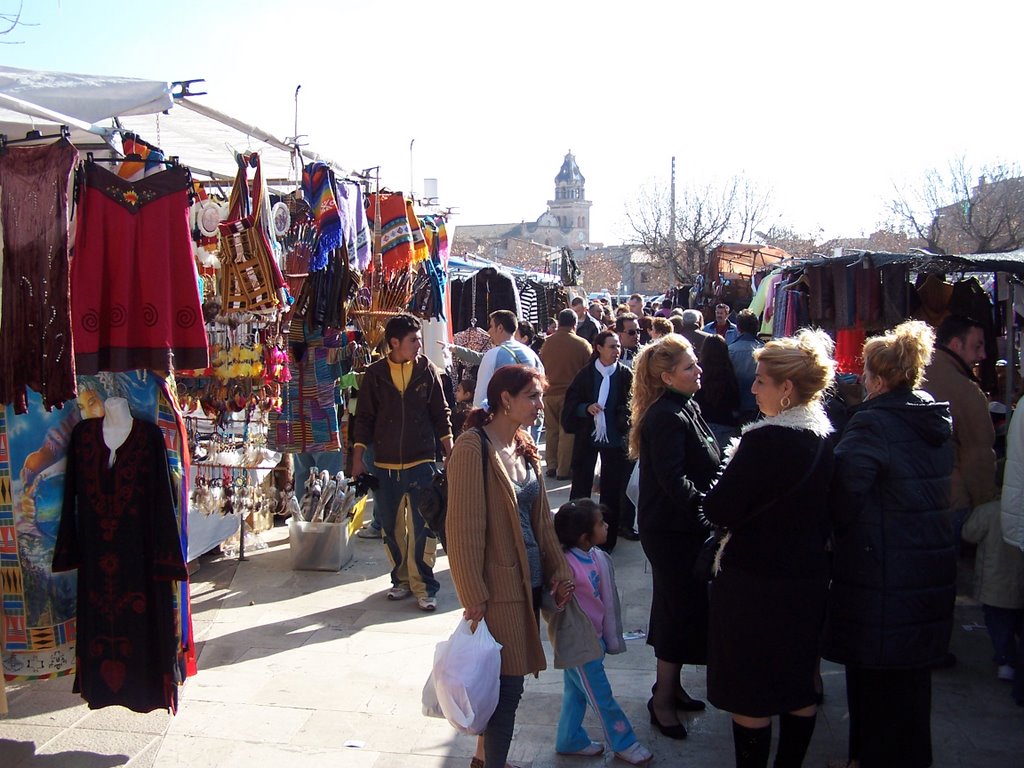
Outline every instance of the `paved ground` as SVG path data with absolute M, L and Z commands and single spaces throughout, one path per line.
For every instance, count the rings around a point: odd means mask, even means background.
M 286 529 L 277 528 L 263 536 L 270 546 L 241 564 L 213 555 L 204 556 L 193 583 L 196 639 L 201 643 L 199 675 L 185 684 L 177 717 L 161 713 L 140 715 L 118 708 L 90 712 L 71 691 L 71 678 L 8 685 L 11 714 L 0 721 L 0 768 L 105 768 L 113 766 L 184 768 L 272 766 L 276 768 L 466 768 L 475 743 L 471 737 L 457 735 L 444 721 L 425 718 L 420 714 L 420 691 L 428 673 L 435 644 L 448 636 L 461 617 L 442 554 L 437 567 L 442 585 L 437 614 L 422 614 L 413 602 L 390 603 L 383 597 L 388 585 L 387 562 L 379 542 L 355 540 L 355 561 L 339 573 L 292 571 Z M 954 668 L 936 673 L 933 722 L 936 766 L 986 768 L 1024 767 L 1024 710 L 1011 703 L 1008 684 L 997 682 L 979 606 L 963 597 L 958 605 L 953 647 L 961 662 Z M 651 731 L 645 707 L 653 677 L 654 658 L 643 640 L 629 642 L 629 653 L 607 659 L 612 686 L 640 736 L 662 765 L 725 766 L 733 764 L 729 716 L 714 710 L 686 719 L 691 737 L 675 743 Z M 553 754 L 553 729 L 561 696 L 561 673 L 550 670 L 528 681 L 510 759 L 539 768 L 608 764 L 613 758 L 559 758 Z M 818 767 L 845 754 L 847 722 L 842 668 L 824 665 L 826 697 L 806 765 Z M 615 555 L 626 629 L 645 629 L 651 584 L 640 544 L 621 540 Z M 704 668 L 685 668 L 685 684 L 693 695 L 704 696 Z M 566 500 L 567 484 L 559 483 L 552 495 L 554 504 Z

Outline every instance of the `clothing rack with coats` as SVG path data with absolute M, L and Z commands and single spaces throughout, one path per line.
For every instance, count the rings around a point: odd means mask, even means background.
M 979 366 L 979 376 L 983 389 L 994 394 L 996 385 L 997 340 L 1001 326 L 996 315 L 995 285 L 987 287 L 967 269 L 952 269 L 953 263 L 936 265 L 913 253 L 901 258 L 897 255 L 857 252 L 842 256 L 799 261 L 779 266 L 762 275 L 750 309 L 763 318 L 761 332 L 777 337 L 791 335 L 799 328 L 810 325 L 824 328 L 835 335 L 842 371 L 859 373 L 862 362 L 854 351 L 867 335 L 892 328 L 907 319 L 921 319 L 936 327 L 949 314 L 965 315 L 981 323 L 985 335 L 986 358 Z

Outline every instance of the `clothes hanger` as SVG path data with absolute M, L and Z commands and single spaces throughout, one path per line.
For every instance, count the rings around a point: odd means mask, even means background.
M 87 152 L 87 162 L 92 163 L 102 163 L 117 164 L 125 162 L 129 162 L 142 163 L 148 165 L 162 164 L 169 168 L 180 166 L 180 160 L 178 156 L 173 156 L 163 160 L 152 160 L 133 153 L 128 154 L 122 157 L 95 157 L 92 152 Z
M 40 141 L 54 138 L 63 139 L 70 141 L 70 127 L 66 125 L 61 125 L 58 132 L 53 134 L 43 134 L 37 129 L 32 129 L 26 132 L 24 138 L 16 139 L 9 139 L 6 134 L 0 134 L 0 152 L 4 151 L 8 146 L 23 143 Z

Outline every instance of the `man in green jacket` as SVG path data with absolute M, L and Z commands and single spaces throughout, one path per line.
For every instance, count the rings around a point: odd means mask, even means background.
M 412 315 L 403 314 L 390 319 L 385 329 L 389 355 L 367 367 L 360 389 L 359 416 L 355 423 L 352 474 L 356 477 L 368 470 L 363 456 L 367 447 L 373 445 L 373 464 L 369 469 L 380 482 L 374 493 L 375 515 L 381 523 L 386 551 L 393 567 L 391 573 L 392 588 L 387 593 L 388 600 L 400 600 L 415 594 L 419 609 L 434 612 L 439 584 L 433 574 L 437 541 L 418 511 L 418 495 L 430 486 L 434 471 L 436 440 L 440 440 L 445 459 L 449 456 L 452 446 L 450 412 L 444 397 L 440 371 L 422 354 L 421 322 Z

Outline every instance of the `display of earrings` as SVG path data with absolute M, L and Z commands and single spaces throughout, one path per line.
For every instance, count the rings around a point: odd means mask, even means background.
M 198 468 L 190 497 L 190 506 L 204 515 L 220 514 L 225 515 L 238 514 L 245 518 L 250 515 L 273 510 L 276 505 L 276 499 L 269 490 L 251 483 L 250 471 L 244 469 L 221 467 L 203 467 Z
M 201 409 L 206 415 L 225 426 L 231 419 L 231 415 L 251 409 L 267 412 L 280 409 L 282 405 L 281 386 L 291 379 L 283 338 L 276 323 L 269 326 L 250 317 L 247 322 L 233 325 L 218 324 L 206 326 L 210 355 L 210 366 L 203 370 L 181 370 L 176 372 L 180 409 L 187 415 Z

